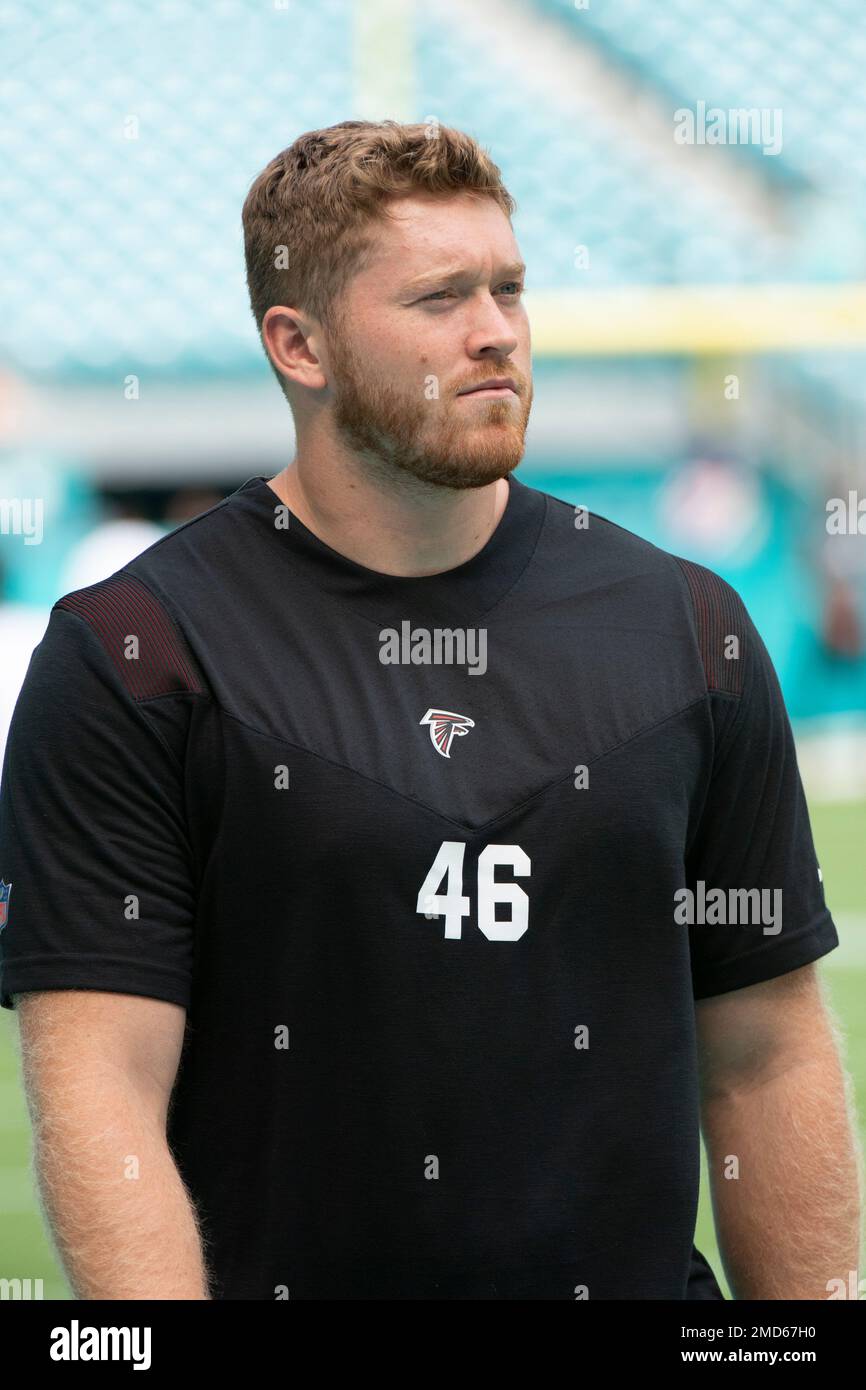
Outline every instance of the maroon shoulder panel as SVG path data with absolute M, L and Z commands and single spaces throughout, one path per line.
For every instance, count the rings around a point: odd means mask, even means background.
M 178 692 L 203 693 L 204 686 L 198 667 L 180 631 L 161 603 L 143 583 L 132 575 L 122 572 L 64 596 L 53 606 L 74 612 L 87 621 L 97 634 L 133 698 L 140 700 Z
M 742 668 L 746 638 L 743 604 L 736 592 L 717 575 L 703 566 L 679 557 L 675 557 L 682 568 L 690 588 L 695 616 L 698 640 L 709 689 L 741 696 L 743 688 Z M 738 638 L 738 657 L 725 656 L 731 636 Z

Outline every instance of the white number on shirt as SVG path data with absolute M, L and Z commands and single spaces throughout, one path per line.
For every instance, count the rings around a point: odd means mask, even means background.
M 516 883 L 498 882 L 493 875 L 497 865 L 508 865 L 517 877 L 531 874 L 531 859 L 518 845 L 491 845 L 485 847 L 478 858 L 478 927 L 489 940 L 515 941 L 525 933 L 528 927 L 528 896 Z M 443 841 L 419 891 L 416 912 L 445 918 L 444 938 L 460 939 L 462 933 L 462 918 L 469 915 L 470 907 L 469 898 L 462 893 L 463 869 L 465 842 Z M 512 916 L 507 920 L 496 920 L 496 903 L 510 903 Z M 447 876 L 446 892 L 442 895 L 436 891 Z

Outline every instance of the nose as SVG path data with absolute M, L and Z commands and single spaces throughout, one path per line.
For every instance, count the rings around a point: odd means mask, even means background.
M 472 358 L 482 360 L 490 355 L 508 357 L 517 349 L 519 340 L 513 324 L 492 297 L 488 296 L 479 308 L 467 341 L 467 351 Z

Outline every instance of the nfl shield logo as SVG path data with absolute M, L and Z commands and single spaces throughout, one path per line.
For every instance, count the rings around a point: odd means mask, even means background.
M 0 931 L 6 925 L 8 914 L 8 907 L 12 884 L 11 882 L 7 884 L 0 878 Z

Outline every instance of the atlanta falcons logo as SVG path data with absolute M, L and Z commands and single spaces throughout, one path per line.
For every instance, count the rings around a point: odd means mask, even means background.
M 431 740 L 437 751 L 445 758 L 450 758 L 450 749 L 454 736 L 464 736 L 475 723 L 466 716 L 434 708 L 428 710 L 420 721 L 421 725 L 429 725 Z

